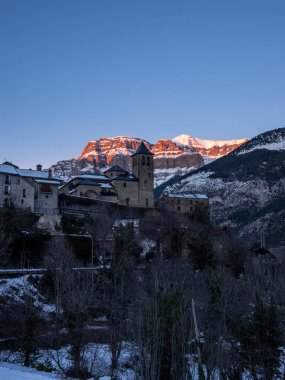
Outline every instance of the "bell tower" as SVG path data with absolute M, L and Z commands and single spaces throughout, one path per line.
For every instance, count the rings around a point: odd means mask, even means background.
M 142 141 L 137 151 L 132 155 L 132 173 L 138 180 L 138 207 L 150 208 L 154 208 L 154 168 L 153 155 Z

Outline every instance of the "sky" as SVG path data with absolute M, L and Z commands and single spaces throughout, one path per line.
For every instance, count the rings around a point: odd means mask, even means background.
M 88 140 L 121 135 L 140 137 L 155 143 L 160 138 L 172 138 L 183 133 L 206 139 L 233 139 L 254 136 L 264 131 L 285 126 L 285 0 L 60 0 L 0 0 L 0 161 L 7 159 L 23 167 L 33 167 L 40 162 L 46 167 L 60 160 L 78 156 Z

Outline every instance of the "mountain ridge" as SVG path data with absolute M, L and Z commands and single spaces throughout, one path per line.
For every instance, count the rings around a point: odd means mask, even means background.
M 189 139 L 189 144 L 181 144 L 169 139 L 160 139 L 153 144 L 141 138 L 128 136 L 102 137 L 96 140 L 90 139 L 79 156 L 68 160 L 63 160 L 52 166 L 54 174 L 62 178 L 67 179 L 72 177 L 81 173 L 98 173 L 103 171 L 113 165 L 118 165 L 130 171 L 131 167 L 130 155 L 134 153 L 142 140 L 146 145 L 154 154 L 156 184 L 162 183 L 165 179 L 178 173 L 191 171 L 204 165 L 209 159 L 215 159 L 231 151 L 236 148 L 236 144 L 230 146 L 228 141 L 238 141 L 242 142 L 246 139 L 238 140 L 219 140 L 220 146 L 212 145 L 210 155 L 208 150 L 203 146 L 203 141 L 211 141 L 199 139 L 202 145 L 198 146 L 198 143 L 194 148 L 191 136 L 187 135 Z
M 260 237 L 261 229 L 266 228 L 267 242 L 272 245 L 276 244 L 285 247 L 285 208 L 283 203 L 285 190 L 285 128 L 280 128 L 260 134 L 230 153 L 207 165 L 183 176 L 174 178 L 156 188 L 156 195 L 160 196 L 163 191 L 184 194 L 195 192 L 204 192 L 209 196 L 211 215 L 214 222 L 223 225 L 229 225 L 252 244 L 258 244 Z

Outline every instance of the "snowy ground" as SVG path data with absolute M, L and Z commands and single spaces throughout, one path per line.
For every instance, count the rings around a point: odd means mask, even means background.
M 45 372 L 40 372 L 33 368 L 27 368 L 20 365 L 24 360 L 19 352 L 2 351 L 0 354 L 0 380 L 16 380 L 20 379 L 27 380 L 45 380 L 48 378 L 56 379 L 67 378 L 62 376 L 72 365 L 69 354 L 69 346 L 65 346 L 58 350 L 39 350 L 33 361 L 33 367 L 49 368 L 54 374 L 49 374 Z M 81 355 L 88 371 L 93 374 L 94 378 L 98 379 L 110 379 L 111 353 L 108 344 L 101 344 L 89 343 Z M 122 348 L 119 360 L 119 366 L 117 374 L 118 380 L 135 380 L 135 372 L 131 368 L 133 364 L 133 357 L 135 353 L 134 347 L 129 343 L 123 342 Z M 27 377 L 18 377 L 20 371 L 28 372 Z M 39 377 L 31 377 L 34 373 Z
M 36 369 L 31 368 L 27 368 L 19 365 L 1 362 L 0 363 L 0 379 L 3 380 L 42 380 L 55 379 L 59 379 L 63 378 L 59 375 L 37 371 Z

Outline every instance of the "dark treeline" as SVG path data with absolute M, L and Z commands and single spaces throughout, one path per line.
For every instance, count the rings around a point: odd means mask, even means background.
M 130 364 L 137 379 L 154 380 L 174 380 L 191 379 L 194 368 L 199 371 L 199 379 L 241 380 L 244 374 L 255 380 L 285 379 L 282 358 L 284 343 L 285 266 L 260 249 L 258 256 L 247 250 L 243 244 L 229 232 L 214 226 L 200 217 L 161 213 L 141 216 L 139 230 L 131 224 L 114 224 L 122 215 L 102 215 L 92 219 L 81 219 L 64 216 L 59 227 L 60 233 L 73 234 L 87 233 L 92 236 L 93 262 L 99 269 L 95 272 L 82 273 L 73 271 L 73 267 L 83 263 L 90 263 L 90 242 L 86 239 L 70 237 L 47 238 L 41 242 L 41 257 L 33 258 L 37 254 L 29 251 L 29 260 L 47 267 L 48 271 L 43 277 L 32 277 L 28 279 L 55 308 L 48 318 L 44 318 L 27 294 L 25 303 L 7 301 L 4 297 L 0 297 L 0 338 L 17 337 L 16 343 L 1 346 L 2 351 L 20 351 L 25 366 L 35 365 L 39 349 L 52 348 L 59 353 L 62 347 L 68 347 L 70 366 L 66 370 L 57 356 L 59 367 L 69 376 L 85 379 L 98 375 L 96 356 L 91 360 L 85 360 L 91 343 L 103 343 L 109 346 L 111 357 L 109 375 L 114 379 L 118 379 L 123 342 L 128 342 L 133 355 Z M 15 250 L 15 242 L 23 241 L 21 231 L 30 229 L 38 237 L 33 216 L 9 209 L 1 213 L 1 264 L 7 266 L 20 261 L 21 250 Z M 89 330 L 99 316 L 106 316 L 107 329 Z M 28 247 L 30 243 L 25 240 L 23 246 Z M 50 370 L 48 363 L 42 369 Z

